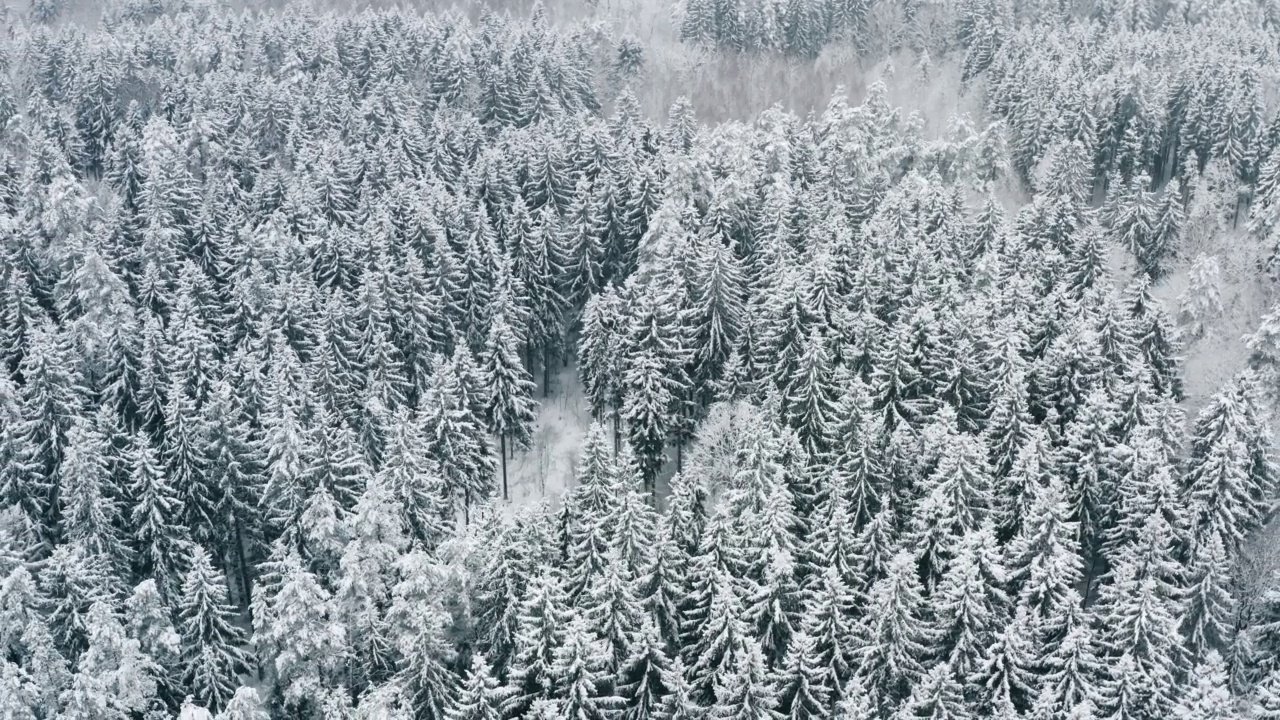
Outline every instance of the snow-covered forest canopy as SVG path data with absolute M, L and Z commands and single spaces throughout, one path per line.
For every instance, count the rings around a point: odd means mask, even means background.
M 1272 432 L 1280 380 L 1280 220 L 1280 4 L 1272 0 L 754 0 L 557 0 L 467 5 L 204 0 L 31 0 L 0 11 L 0 719 L 755 720 L 1160 720 L 1280 720 L 1280 535 L 1273 520 L 1280 478 Z

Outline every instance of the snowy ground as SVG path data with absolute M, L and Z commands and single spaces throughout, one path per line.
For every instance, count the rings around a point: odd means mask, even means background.
M 591 423 L 590 409 L 577 374 L 576 364 L 571 364 L 556 375 L 551 396 L 541 400 L 532 440 L 527 451 L 515 451 L 515 457 L 508 459 L 507 466 L 511 506 L 518 507 L 534 504 L 547 497 L 557 498 L 573 485 L 579 451 Z

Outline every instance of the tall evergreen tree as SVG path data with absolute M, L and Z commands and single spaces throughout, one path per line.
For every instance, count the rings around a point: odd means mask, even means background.
M 532 393 L 536 387 L 519 359 L 516 339 L 504 316 L 498 313 L 491 319 L 489 333 L 481 360 L 489 395 L 486 409 L 489 430 L 499 436 L 503 485 L 503 498 L 508 500 L 509 492 L 507 482 L 507 455 L 509 442 L 513 447 L 524 447 L 528 444 L 535 415 Z
M 209 555 L 199 546 L 191 552 L 190 569 L 184 579 L 180 604 L 183 674 L 184 683 L 201 703 L 215 710 L 221 709 L 232 697 L 238 684 L 237 678 L 246 665 L 242 647 L 244 641 L 243 632 L 235 620 L 235 613 L 227 602 L 227 590 L 222 574 L 213 567 Z

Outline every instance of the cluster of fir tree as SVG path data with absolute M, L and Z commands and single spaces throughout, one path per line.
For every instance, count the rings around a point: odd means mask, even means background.
M 1267 21 L 1266 7 L 1243 4 L 1238 7 L 1169 9 L 1159 21 L 1151 18 L 1105 24 L 1096 21 L 1040 24 L 1013 33 L 991 56 L 985 77 L 987 109 L 1007 120 L 1012 164 L 1024 178 L 1031 178 L 1046 156 L 1068 143 L 1074 145 L 1097 191 L 1114 210 L 1110 225 L 1116 237 L 1134 252 L 1140 262 L 1155 277 L 1167 269 L 1162 261 L 1171 251 L 1167 235 L 1179 224 L 1177 204 L 1191 212 L 1193 195 L 1220 207 L 1234 228 L 1252 208 L 1262 215 L 1273 215 L 1280 122 L 1266 102 L 1265 69 L 1276 63 L 1275 20 Z
M 955 56 L 966 82 L 985 71 L 1007 40 L 1047 52 L 1072 51 L 1063 43 L 1050 48 L 1035 43 L 1058 31 L 1075 27 L 1089 43 L 1107 43 L 1119 37 L 1162 35 L 1165 45 L 1136 55 L 1165 64 L 1163 57 L 1171 53 L 1185 58 L 1190 49 L 1205 49 L 1200 41 L 1187 43 L 1189 29 L 1220 34 L 1222 30 L 1244 33 L 1220 44 L 1217 36 L 1207 44 L 1217 50 L 1255 54 L 1274 52 L 1274 40 L 1268 37 L 1280 23 L 1280 9 L 1265 0 L 1230 0 L 1224 3 L 1201 0 L 1100 0 L 1011 2 L 1007 0 L 960 0 L 942 3 L 922 3 L 915 0 L 684 0 L 677 4 L 673 20 L 684 42 L 742 51 L 770 51 L 809 57 L 818 55 L 828 43 L 846 43 L 868 56 L 905 49 L 943 59 Z M 1091 77 L 1118 67 L 1086 55 L 1074 56 L 1092 68 Z
M 1002 170 L 999 136 L 956 121 L 948 138 L 930 142 L 885 104 L 881 86 L 857 109 L 838 99 L 810 121 L 772 111 L 753 124 L 698 131 L 686 103 L 656 132 L 622 99 L 612 120 L 596 119 L 581 36 L 489 17 L 479 24 L 393 13 L 289 19 L 195 6 L 157 20 L 133 14 L 96 32 L 106 55 L 81 65 L 89 41 L 78 28 L 31 32 L 15 50 L 4 149 L 4 376 L 0 380 L 0 576 L 6 713 L 19 717 L 169 715 L 185 696 L 228 717 L 299 716 L 775 717 L 1013 713 L 1212 716 L 1238 699 L 1274 709 L 1277 602 L 1243 603 L 1234 574 L 1243 539 L 1260 523 L 1274 484 L 1266 427 L 1247 377 L 1222 390 L 1183 442 L 1175 342 L 1144 280 L 1116 295 L 1103 263 L 1106 236 L 1088 203 L 1090 178 L 1057 152 L 1032 204 L 1009 222 L 991 198 L 970 208 L 967 186 L 988 190 Z M 573 352 L 570 320 L 582 306 L 580 370 L 597 414 L 613 416 L 615 441 L 593 430 L 572 493 L 558 509 L 456 535 L 468 510 L 496 492 L 495 458 L 483 427 L 505 439 L 527 432 L 534 362 L 546 367 Z M 702 443 L 735 451 L 695 455 L 660 517 L 646 504 L 670 445 L 682 447 L 717 400 Z M 256 660 L 262 693 L 237 687 Z
M 1179 227 L 1191 207 L 1193 181 L 1205 202 L 1232 208 L 1232 227 L 1254 208 L 1253 230 L 1273 248 L 1280 246 L 1280 235 L 1273 237 L 1280 194 L 1280 123 L 1266 103 L 1266 69 L 1277 63 L 1276 27 L 1280 26 L 1280 11 L 1270 2 L 1203 3 L 1150 0 L 1009 3 L 1003 0 L 967 0 L 957 3 L 791 1 L 777 4 L 689 0 L 680 21 L 683 40 L 739 49 L 769 49 L 814 56 L 837 35 L 874 54 L 906 47 L 921 56 L 923 64 L 958 57 L 964 82 L 983 80 L 984 103 L 991 114 L 1007 120 L 1011 165 L 1027 183 L 1049 155 L 1072 143 L 1082 171 L 1093 179 L 1092 191 L 1106 197 L 1111 213 L 1106 225 L 1153 278 L 1165 273 Z M 1266 263 L 1273 268 L 1277 252 Z
M 348 669 L 352 691 L 418 666 L 363 667 L 343 649 L 326 656 L 324 643 L 340 643 L 349 616 L 331 616 L 320 637 L 308 634 L 312 604 L 331 598 L 370 599 L 362 613 L 379 617 L 388 609 L 348 566 L 374 561 L 356 539 L 383 505 L 394 508 L 415 550 L 430 551 L 499 490 L 499 456 L 528 440 L 539 376 L 569 359 L 572 309 L 611 278 L 627 274 L 661 188 L 659 137 L 625 95 L 611 118 L 600 117 L 594 61 L 611 53 L 598 36 L 577 28 L 553 29 L 537 7 L 527 22 L 390 12 L 337 15 L 297 6 L 284 13 L 245 13 L 208 1 L 111 5 L 100 27 L 18 25 L 0 50 L 0 513 L 2 715 L 26 718 L 172 716 L 184 699 L 236 718 L 255 702 L 251 692 L 231 698 L 252 668 L 267 675 L 261 699 L 273 708 L 322 696 L 320 683 L 289 662 L 331 663 Z M 412 627 L 425 627 L 411 596 L 400 607 Z M 691 134 L 687 106 L 672 127 L 676 138 Z M 407 635 L 395 658 L 416 657 Z
M 541 674 L 553 656 L 545 588 L 511 591 L 534 561 L 557 583 L 563 643 L 578 648 L 570 617 L 596 617 L 596 712 L 615 706 L 727 717 L 1206 717 L 1275 712 L 1277 598 L 1242 596 L 1241 549 L 1271 509 L 1277 485 L 1268 423 L 1254 378 L 1243 374 L 1214 396 L 1185 436 L 1175 334 L 1153 297 L 1147 271 L 1119 290 L 1106 270 L 1107 214 L 1090 204 L 1092 179 L 1072 152 L 1054 153 L 1030 203 L 1007 221 L 995 201 L 966 203 L 966 185 L 985 189 L 1000 172 L 989 133 L 969 133 L 926 144 L 887 110 L 878 86 L 861 108 L 837 101 L 809 122 L 771 111 L 750 128 L 726 124 L 694 138 L 702 150 L 679 161 L 640 249 L 639 271 L 587 301 L 578 366 L 597 417 L 612 420 L 624 490 L 592 489 L 598 447 L 589 441 L 576 489 L 563 506 L 508 527 L 493 549 L 524 540 L 525 549 L 489 559 L 477 612 L 484 629 L 476 641 L 518 712 L 549 696 L 561 711 L 579 712 L 581 693 L 571 681 Z M 676 481 L 664 515 L 641 510 L 634 486 L 651 489 L 670 445 L 698 432 L 700 448 Z M 601 494 L 615 498 L 615 509 L 592 515 Z M 654 660 L 652 631 L 657 630 L 667 655 Z M 631 560 L 632 548 L 647 548 L 647 563 Z M 745 399 L 760 410 L 719 405 Z M 607 596 L 620 583 L 632 597 Z
M 866 0 L 684 0 L 678 16 L 680 38 L 682 42 L 738 51 L 773 51 L 800 56 L 815 57 L 827 43 L 838 37 L 860 43 L 867 31 L 868 11 L 873 3 Z

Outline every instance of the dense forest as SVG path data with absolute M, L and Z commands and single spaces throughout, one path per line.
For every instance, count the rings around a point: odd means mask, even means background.
M 672 36 L 703 52 L 804 64 L 842 47 L 885 76 L 801 114 L 780 108 L 707 126 L 683 97 L 661 118 L 641 111 L 647 71 L 664 58 L 634 37 L 541 5 L 507 10 L 237 8 L 219 0 L 113 0 L 89 23 L 59 0 L 0 11 L 0 719 L 343 719 L 912 720 L 1280 720 L 1280 578 L 1253 559 L 1280 490 L 1271 421 L 1280 387 L 1280 308 L 1254 324 L 1249 351 L 1212 395 L 1187 397 L 1184 346 L 1210 330 L 1221 307 L 1216 247 L 1259 246 L 1258 275 L 1280 272 L 1280 6 L 1270 0 L 942 0 L 686 0 L 668 20 Z M 531 445 L 539 410 L 572 382 L 594 415 L 566 492 L 532 505 L 512 502 L 508 464 Z M 952 66 L 982 115 L 954 114 L 938 133 L 888 100 L 896 76 L 928 77 Z M 1175 308 L 1160 294 L 1175 269 L 1190 278 Z

